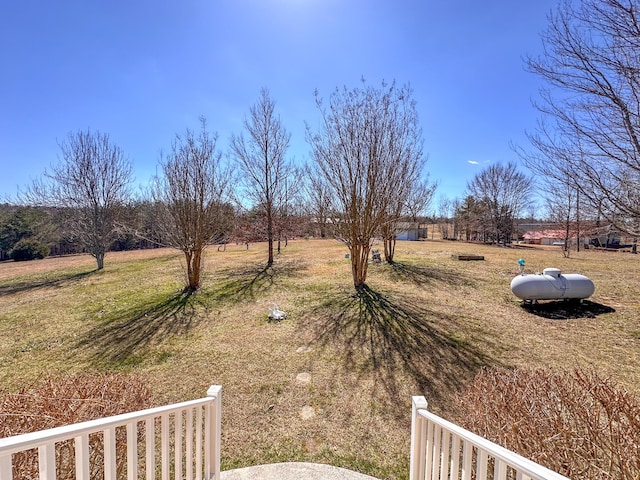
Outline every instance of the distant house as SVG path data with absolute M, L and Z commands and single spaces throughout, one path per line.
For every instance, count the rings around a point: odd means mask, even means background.
M 556 229 L 546 229 L 548 230 L 529 231 L 525 232 L 522 237 L 525 243 L 540 245 L 551 245 L 560 243 L 565 241 L 566 232 L 564 230 Z

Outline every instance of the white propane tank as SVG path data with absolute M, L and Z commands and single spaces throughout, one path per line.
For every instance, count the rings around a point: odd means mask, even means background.
M 511 281 L 511 289 L 514 295 L 526 301 L 566 299 L 585 299 L 592 295 L 595 291 L 595 287 L 592 281 L 586 276 L 579 274 L 562 274 L 562 270 L 555 268 L 545 268 L 542 274 L 523 274 L 516 277 Z

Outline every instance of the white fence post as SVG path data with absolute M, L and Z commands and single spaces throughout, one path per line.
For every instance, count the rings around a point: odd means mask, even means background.
M 205 468 L 206 468 L 205 477 L 210 480 L 220 480 L 220 462 L 221 438 L 222 388 L 220 385 L 212 385 L 207 392 L 207 397 L 211 397 L 215 399 L 213 403 L 208 406 L 207 411 L 206 435 Z
M 427 410 L 427 400 L 422 396 L 412 396 L 412 414 L 411 437 L 410 466 L 410 480 L 424 480 L 428 467 L 426 464 L 426 450 L 427 430 L 426 419 L 418 415 L 418 410 L 423 409 Z

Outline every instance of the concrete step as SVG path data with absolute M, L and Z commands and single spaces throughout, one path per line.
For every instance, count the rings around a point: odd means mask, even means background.
M 231 470 L 221 472 L 221 480 L 378 480 L 373 477 L 330 465 L 298 462 L 292 462 L 288 463 L 281 463 L 261 465 Z

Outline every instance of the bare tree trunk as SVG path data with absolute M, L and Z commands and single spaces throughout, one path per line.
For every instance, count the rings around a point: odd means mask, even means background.
M 95 257 L 97 264 L 97 269 L 100 270 L 104 268 L 104 261 L 105 253 L 103 252 L 99 252 L 101 253 L 96 253 Z
M 350 248 L 351 254 L 352 274 L 354 282 L 354 287 L 358 288 L 365 285 L 368 263 L 368 259 L 370 251 L 370 246 L 368 245 L 355 245 Z
M 563 248 L 563 256 L 567 259 L 570 255 L 569 247 L 570 227 L 570 209 L 568 209 L 565 224 L 565 236 Z
M 396 242 L 396 236 L 392 234 L 392 236 L 384 238 L 384 249 L 385 261 L 391 264 L 394 262 L 394 257 Z
M 268 258 L 267 267 L 271 267 L 272 266 L 274 261 L 273 248 L 273 239 L 269 237 L 268 242 Z
M 576 189 L 576 234 L 577 252 L 580 252 L 580 215 L 579 194 L 579 189 Z
M 186 273 L 187 286 L 186 287 L 187 290 L 194 290 L 193 285 L 193 281 L 192 264 L 191 260 L 192 260 L 193 253 L 185 251 Z
M 269 158 L 265 150 L 265 181 L 266 201 L 267 229 L 268 251 L 268 258 L 267 267 L 272 267 L 274 259 L 273 250 L 273 206 L 272 197 L 273 193 L 271 192 L 270 185 L 268 181 L 269 177 Z
M 202 251 L 195 250 L 197 251 L 185 252 L 185 256 L 187 271 L 187 289 L 194 292 L 200 288 L 200 277 L 201 265 Z

